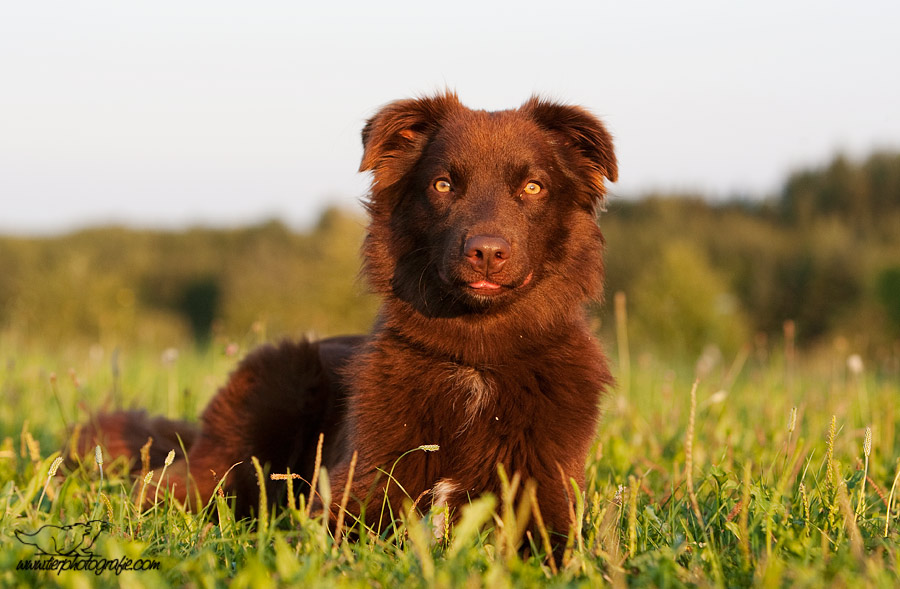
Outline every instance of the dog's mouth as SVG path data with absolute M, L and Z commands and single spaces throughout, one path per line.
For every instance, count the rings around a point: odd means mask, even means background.
M 487 279 L 481 279 L 477 281 L 467 283 L 466 286 L 469 292 L 477 295 L 490 297 L 495 296 L 521 288 L 529 284 L 533 277 L 533 271 L 531 271 L 520 284 L 504 284 L 491 281 Z
M 522 289 L 532 283 L 534 276 L 534 271 L 529 271 L 525 278 L 520 280 L 506 281 L 499 280 L 493 276 L 482 277 L 473 281 L 461 276 L 450 277 L 446 269 L 442 268 L 437 271 L 439 280 L 446 286 L 455 291 L 464 293 L 476 300 L 486 301 L 492 298 L 502 297 L 505 295 Z
M 444 284 L 452 288 L 458 288 L 469 294 L 481 299 L 501 296 L 505 294 L 525 287 L 529 285 L 534 277 L 534 271 L 529 272 L 525 279 L 520 282 L 502 282 L 491 280 L 491 278 L 481 278 L 473 282 L 465 282 L 465 279 L 451 280 L 443 270 L 438 270 L 438 276 Z

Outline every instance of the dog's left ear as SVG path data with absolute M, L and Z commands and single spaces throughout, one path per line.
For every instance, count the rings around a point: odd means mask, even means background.
M 576 163 L 587 175 L 591 183 L 589 188 L 597 202 L 601 202 L 605 193 L 604 178 L 612 182 L 617 181 L 618 172 L 612 137 L 601 122 L 593 115 L 583 108 L 551 102 L 535 96 L 521 106 L 520 111 L 528 115 L 543 128 L 555 134 L 574 150 L 577 158 L 581 160 Z
M 373 171 L 374 181 L 383 187 L 393 184 L 410 169 L 421 152 L 432 133 L 451 110 L 461 106 L 456 94 L 450 91 L 431 97 L 395 101 L 382 107 L 366 124 L 362 132 L 362 139 L 364 151 L 359 171 Z

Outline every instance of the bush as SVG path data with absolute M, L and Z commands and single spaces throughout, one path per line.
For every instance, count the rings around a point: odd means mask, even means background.
M 677 242 L 667 247 L 658 260 L 646 266 L 635 282 L 634 291 L 628 294 L 633 302 L 630 311 L 635 338 L 667 353 L 686 354 L 695 358 L 708 345 L 718 346 L 725 354 L 734 354 L 747 340 L 749 331 L 746 320 L 739 309 L 736 297 L 730 292 L 725 278 L 711 266 L 703 250 L 688 242 Z
M 877 296 L 884 309 L 892 328 L 896 334 L 900 334 L 900 266 L 885 269 L 878 276 L 876 286 L 876 290 Z

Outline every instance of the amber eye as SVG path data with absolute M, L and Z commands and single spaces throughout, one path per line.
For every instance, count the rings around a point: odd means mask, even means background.
M 449 181 L 442 179 L 438 179 L 434 184 L 435 190 L 442 193 L 446 193 L 451 191 L 452 187 Z
M 541 185 L 535 182 L 530 182 L 525 185 L 524 190 L 525 193 L 531 195 L 535 195 L 541 192 L 542 188 Z

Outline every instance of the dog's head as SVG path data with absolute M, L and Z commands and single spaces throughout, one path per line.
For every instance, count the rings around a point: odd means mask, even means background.
M 549 298 L 552 304 L 573 305 L 599 294 L 602 278 L 602 237 L 595 221 L 595 212 L 604 202 L 604 180 L 616 181 L 617 167 L 612 140 L 602 123 L 582 108 L 532 98 L 518 109 L 493 112 L 471 110 L 462 105 L 454 94 L 447 93 L 433 97 L 395 102 L 384 107 L 368 121 L 362 133 L 364 150 L 360 171 L 372 171 L 372 192 L 367 204 L 372 218 L 365 248 L 365 269 L 376 290 L 397 297 L 425 315 L 447 317 L 497 311 L 528 297 Z

